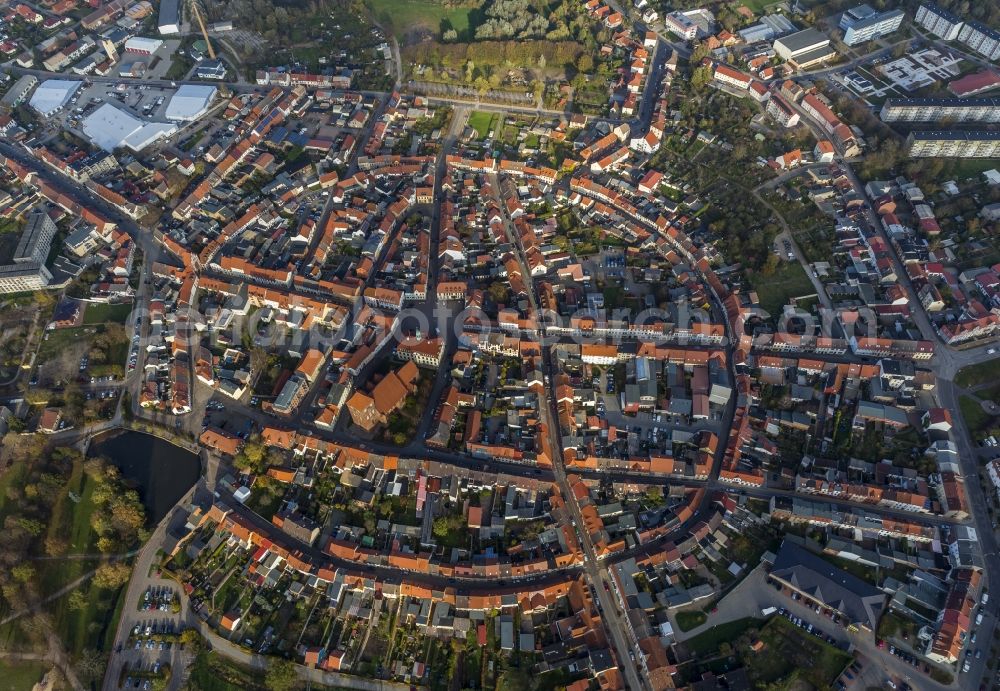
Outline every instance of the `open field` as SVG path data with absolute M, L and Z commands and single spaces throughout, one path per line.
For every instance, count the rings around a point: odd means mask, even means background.
M 474 21 L 472 15 L 480 11 L 479 6 L 450 7 L 432 0 L 367 0 L 376 20 L 386 25 L 400 35 L 422 28 L 433 32 L 438 35 L 448 28 L 453 28 L 462 38 L 466 35 Z
M 495 126 L 499 118 L 498 114 L 480 111 L 475 111 L 469 116 L 467 124 L 477 132 L 477 139 L 484 140 Z
M 45 673 L 52 669 L 51 665 L 42 662 L 28 661 L 16 661 L 1 660 L 0 668 L 0 691 L 30 691 L 36 683 L 40 681 Z
M 88 305 L 84 313 L 84 317 L 83 324 L 88 325 L 99 324 L 109 322 L 124 323 L 133 309 L 131 303 L 119 304 L 115 304 L 93 303 Z
M 760 306 L 774 318 L 780 316 L 782 309 L 788 302 L 790 298 L 813 294 L 815 290 L 801 265 L 796 261 L 788 261 L 780 264 L 773 274 L 767 276 L 759 272 L 754 273 L 751 277 L 751 282 L 758 295 Z

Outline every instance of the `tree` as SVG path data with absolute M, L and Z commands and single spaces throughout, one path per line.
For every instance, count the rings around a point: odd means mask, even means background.
M 69 607 L 71 611 L 81 611 L 86 609 L 88 605 L 88 600 L 81 591 L 77 589 L 71 592 L 67 601 Z
M 584 53 L 581 54 L 576 63 L 577 70 L 582 73 L 590 73 L 594 67 L 594 60 L 590 53 Z
M 120 587 L 127 583 L 131 575 L 131 567 L 123 563 L 117 562 L 115 563 L 104 564 L 97 568 L 93 578 L 93 582 L 96 587 L 106 589 L 115 589 Z
M 12 576 L 18 581 L 25 584 L 35 581 L 36 572 L 35 568 L 30 564 L 26 563 L 22 563 L 14 566 L 11 570 Z
M 697 89 L 701 89 L 711 82 L 713 78 L 713 71 L 711 67 L 706 65 L 696 68 L 692 74 L 691 81 L 692 86 Z
M 83 650 L 75 666 L 79 675 L 91 680 L 100 678 L 103 674 L 107 665 L 107 660 L 106 655 L 92 648 L 88 648 Z
M 272 662 L 267 671 L 265 678 L 267 688 L 273 691 L 290 691 L 299 685 L 299 676 L 297 667 L 293 662 L 283 659 L 277 659 Z
M 198 631 L 193 628 L 188 628 L 181 632 L 179 636 L 179 641 L 182 646 L 189 647 L 200 647 L 202 643 L 202 639 Z

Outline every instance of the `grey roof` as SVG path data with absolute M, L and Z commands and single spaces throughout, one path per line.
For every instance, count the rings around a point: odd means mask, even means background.
M 770 575 L 788 584 L 799 591 L 847 616 L 854 623 L 862 624 L 871 630 L 875 630 L 887 596 L 877 588 L 849 573 L 834 566 L 815 554 L 789 540 L 783 540 Z
M 812 47 L 824 41 L 829 42 L 829 38 L 814 28 L 810 28 L 788 35 L 774 42 L 779 43 L 794 54 L 795 53 Z

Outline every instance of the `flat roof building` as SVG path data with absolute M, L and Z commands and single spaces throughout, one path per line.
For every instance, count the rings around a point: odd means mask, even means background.
M 70 80 L 50 79 L 41 83 L 32 95 L 29 101 L 29 106 L 44 117 L 49 117 L 63 108 L 81 86 L 82 82 Z
M 158 22 L 158 31 L 162 35 L 176 34 L 180 32 L 180 23 L 179 0 L 161 0 L 159 9 Z
M 217 90 L 216 86 L 206 85 L 186 85 L 181 86 L 170 98 L 164 113 L 166 119 L 172 121 L 191 121 L 199 118 L 208 110 Z
M 135 116 L 108 103 L 104 103 L 96 110 L 85 118 L 81 126 L 82 131 L 93 143 L 106 151 L 111 152 L 118 148 L 124 147 L 137 152 L 156 141 L 168 137 L 176 131 L 177 127 L 171 123 L 147 123 Z
M 815 29 L 810 28 L 781 38 L 775 41 L 773 45 L 775 52 L 783 59 L 799 68 L 805 68 L 830 59 L 836 56 L 836 51 L 832 48 L 830 38 Z
M 958 36 L 958 40 L 989 60 L 995 60 L 1000 59 L 1000 32 L 970 19 L 961 29 Z
M 899 29 L 905 13 L 898 9 L 882 12 L 877 12 L 867 4 L 863 4 L 844 12 L 839 23 L 840 28 L 844 30 L 844 41 L 846 45 L 852 46 L 887 35 Z
M 40 211 L 29 215 L 28 223 L 20 238 L 13 257 L 14 263 L 43 263 L 46 259 L 57 230 L 56 225 L 46 213 Z
M 958 16 L 929 2 L 925 2 L 920 5 L 915 15 L 915 22 L 937 36 L 945 40 L 957 40 L 964 23 Z
M 1000 131 L 976 131 L 943 130 L 911 132 L 907 140 L 907 148 L 910 156 L 915 158 L 926 157 L 987 158 L 1000 157 Z
M 15 246 L 8 244 L 0 249 L 0 293 L 10 293 L 41 289 L 47 286 L 53 277 L 44 264 L 50 250 L 52 240 L 56 233 L 56 226 L 45 212 L 39 211 L 31 215 Z
M 891 98 L 886 100 L 880 112 L 881 119 L 885 122 L 936 122 L 946 119 L 959 123 L 973 122 L 978 123 L 1000 123 L 1000 98 L 919 98 L 901 99 Z

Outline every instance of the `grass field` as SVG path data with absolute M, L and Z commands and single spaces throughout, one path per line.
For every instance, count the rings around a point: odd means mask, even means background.
M 467 124 L 476 131 L 478 140 L 484 140 L 488 136 L 498 117 L 496 114 L 480 111 L 475 111 L 469 116 Z
M 775 616 L 761 629 L 760 638 L 766 645 L 762 652 L 747 654 L 745 658 L 751 677 L 759 684 L 777 683 L 795 672 L 803 679 L 817 688 L 830 688 L 836 678 L 851 661 L 851 655 L 803 631 L 784 618 Z
M 756 271 L 751 277 L 751 282 L 758 295 L 760 306 L 770 314 L 773 319 L 780 316 L 783 306 L 787 304 L 790 298 L 813 294 L 815 290 L 801 265 L 796 260 L 781 263 L 772 275 L 768 276 Z
M 432 31 L 439 36 L 447 28 L 454 28 L 461 39 L 466 39 L 472 22 L 472 14 L 479 12 L 479 7 L 449 7 L 433 0 L 368 0 L 368 4 L 376 20 L 386 25 L 399 35 L 421 27 Z
M 983 384 L 997 381 L 1000 376 L 1000 359 L 994 359 L 989 361 L 966 367 L 959 371 L 954 380 L 957 385 L 963 388 L 968 388 Z
M 37 682 L 41 681 L 44 674 L 50 670 L 52 666 L 41 662 L 27 661 L 12 661 L 2 660 L 0 664 L 0 691 L 30 691 Z
M 679 628 L 683 631 L 689 631 L 704 623 L 707 619 L 707 616 L 704 612 L 695 610 L 696 611 L 686 611 L 678 612 L 675 617 Z
M 701 656 L 714 654 L 718 649 L 720 644 L 724 642 L 731 642 L 744 632 L 753 627 L 758 627 L 763 623 L 761 619 L 749 618 L 744 618 L 716 626 L 684 642 L 685 646 L 693 653 Z
M 982 409 L 979 400 L 970 396 L 961 396 L 959 400 L 959 407 L 966 425 L 971 436 L 977 441 L 987 435 L 987 432 L 992 424 L 993 418 Z
M 100 324 L 108 322 L 115 322 L 124 324 L 132 310 L 132 305 L 129 303 L 115 305 L 100 303 L 91 303 L 85 308 L 83 324 L 87 325 Z
M 55 502 L 48 528 L 48 536 L 58 536 L 66 539 L 68 545 L 67 554 L 84 554 L 94 551 L 93 544 L 95 537 L 89 520 L 94 510 L 93 497 L 94 483 L 83 473 L 83 461 L 77 459 L 74 463 L 66 491 Z M 82 560 L 70 560 L 68 561 L 42 561 L 40 572 L 42 592 L 49 593 L 55 591 L 95 565 L 91 562 Z M 70 499 L 70 492 L 80 501 Z

